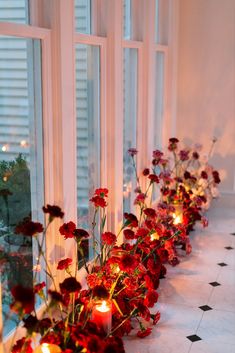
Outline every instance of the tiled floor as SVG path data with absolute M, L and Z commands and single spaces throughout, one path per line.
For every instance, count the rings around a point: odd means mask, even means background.
M 182 257 L 181 262 L 177 267 L 168 267 L 167 277 L 161 281 L 159 289 L 159 302 L 154 309 L 161 311 L 161 320 L 156 328 L 155 326 L 151 335 L 143 339 L 139 339 L 134 336 L 125 338 L 126 353 L 235 353 L 235 233 L 235 218 L 235 208 L 221 208 L 214 206 L 209 213 L 209 227 L 204 230 L 198 229 L 191 234 L 193 253 L 186 257 Z

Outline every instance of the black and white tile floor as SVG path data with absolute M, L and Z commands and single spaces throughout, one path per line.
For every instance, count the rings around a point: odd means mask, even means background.
M 235 353 L 235 208 L 222 208 L 214 207 L 209 213 L 209 227 L 202 230 L 198 227 L 191 235 L 193 250 L 191 255 L 182 257 L 181 262 L 177 267 L 168 267 L 167 278 L 161 281 L 159 289 L 159 302 L 154 309 L 161 311 L 161 319 L 158 325 L 154 327 L 151 335 L 143 339 L 139 339 L 132 335 L 125 339 L 126 353 Z

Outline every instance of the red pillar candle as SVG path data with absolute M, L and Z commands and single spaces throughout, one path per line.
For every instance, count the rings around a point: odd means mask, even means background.
M 101 301 L 95 301 L 93 305 L 92 316 L 92 321 L 94 321 L 98 326 L 102 327 L 107 334 L 109 334 L 111 332 L 112 324 L 112 305 L 111 301 L 103 300 L 99 300 Z

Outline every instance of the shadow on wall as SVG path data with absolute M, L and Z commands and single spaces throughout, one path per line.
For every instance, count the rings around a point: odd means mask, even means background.
M 223 135 L 223 130 L 214 128 L 215 135 L 218 139 L 218 141 L 213 148 L 214 152 L 212 150 L 212 155 L 210 159 L 210 164 L 216 169 L 220 172 L 221 180 L 223 182 L 219 185 L 219 189 L 222 193 L 223 191 L 230 192 L 235 192 L 235 153 L 226 153 L 225 155 L 218 152 L 220 149 L 220 145 L 223 145 L 223 153 L 225 149 L 224 145 L 226 146 L 226 140 L 221 138 Z M 202 143 L 202 150 L 201 155 L 208 155 L 210 151 L 213 134 L 212 137 L 206 141 L 206 145 Z M 182 139 L 182 146 L 194 147 L 195 143 L 201 143 L 195 139 L 193 140 L 187 137 Z M 229 141 L 227 141 L 228 147 L 229 145 Z

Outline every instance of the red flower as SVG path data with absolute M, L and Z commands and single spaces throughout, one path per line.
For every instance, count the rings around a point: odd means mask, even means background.
M 128 254 L 126 254 L 121 257 L 119 266 L 121 271 L 128 272 L 132 272 L 138 265 L 138 261 L 135 256 Z
M 221 182 L 221 179 L 220 179 L 218 171 L 214 171 L 212 172 L 213 178 L 215 183 L 218 184 Z
M 87 239 L 89 236 L 89 234 L 86 230 L 82 229 L 78 229 L 80 228 L 76 229 L 73 232 L 73 234 L 77 241 L 80 240 Z
M 103 353 L 125 353 L 124 344 L 123 346 L 123 341 L 118 337 L 112 336 L 107 338 L 106 337 L 104 344 L 105 342 L 105 345 Z
M 76 228 L 75 222 L 74 224 L 71 220 L 70 222 L 66 223 L 63 224 L 59 229 L 60 234 L 63 235 L 64 235 L 64 239 L 73 238 L 74 236 L 74 232 Z
M 28 219 L 24 219 L 23 222 L 21 222 L 16 226 L 15 231 L 16 234 L 22 234 L 26 236 L 31 236 L 31 237 L 38 234 L 39 233 L 43 232 L 43 228 L 42 224 L 38 222 L 34 222 Z
M 40 340 L 41 345 L 43 343 L 48 343 L 52 344 L 59 345 L 62 343 L 63 339 L 61 335 L 59 334 L 61 333 L 49 332 Z
M 189 158 L 189 153 L 190 151 L 185 150 L 181 150 L 179 153 L 180 160 L 183 161 L 187 161 Z
M 177 138 L 170 138 L 169 141 L 168 149 L 171 151 L 173 151 L 177 149 L 177 145 L 179 141 Z
M 146 196 L 144 193 L 139 193 L 135 199 L 134 202 L 135 205 L 140 204 L 144 204 Z
M 151 328 L 145 328 L 147 329 L 143 329 L 137 332 L 137 336 L 140 338 L 144 338 L 149 335 L 151 334 L 152 330 Z
M 151 174 L 147 177 L 151 180 L 151 183 L 159 183 L 159 179 L 157 175 L 153 174 Z
M 160 312 L 155 313 L 157 314 L 152 314 L 151 317 L 153 320 L 153 325 L 156 325 L 159 321 L 161 317 L 161 316 Z
M 104 243 L 108 245 L 113 245 L 115 244 L 117 240 L 116 235 L 111 232 L 106 232 L 101 235 L 102 241 Z
M 34 292 L 32 288 L 27 288 L 20 285 L 16 285 L 11 289 L 11 293 L 14 299 L 14 301 L 11 305 L 11 310 L 17 313 L 19 313 L 23 311 L 25 313 L 30 313 L 34 308 L 35 303 L 35 299 Z
M 138 228 L 135 235 L 136 235 L 136 238 L 140 237 L 144 237 L 148 235 L 149 234 L 149 230 L 145 228 Z
M 158 296 L 159 296 L 157 292 L 153 290 L 148 290 L 145 297 L 144 302 L 145 305 L 149 307 L 153 307 L 154 305 L 158 300 Z
M 64 216 L 64 211 L 63 213 L 60 207 L 55 205 L 51 205 L 47 204 L 46 208 L 44 205 L 42 209 L 44 213 L 48 213 L 51 218 L 51 219 L 59 217 L 57 218 L 63 218 Z
M 208 173 L 207 175 L 206 171 L 202 171 L 201 174 L 201 178 L 206 179 L 208 179 Z
M 154 151 L 153 152 L 153 158 L 157 160 L 160 160 L 163 155 L 163 152 L 159 151 L 161 150 L 156 150 Z
M 199 155 L 198 152 L 194 151 L 192 155 L 192 156 L 195 160 L 199 159 Z
M 138 152 L 136 148 L 131 148 L 128 150 L 128 154 L 132 157 L 134 157 Z
M 102 279 L 98 277 L 96 273 L 91 273 L 93 274 L 88 274 L 86 279 L 87 283 L 90 288 L 94 288 L 96 285 L 100 285 L 102 283 Z
M 64 301 L 62 296 L 59 292 L 51 290 L 48 290 L 48 293 L 51 297 L 52 301 L 56 302 L 63 303 Z
M 73 277 L 68 277 L 70 278 L 66 278 L 61 284 L 60 282 L 60 288 L 61 292 L 66 293 L 66 292 L 69 293 L 79 292 L 81 289 L 82 288 L 80 283 Z
M 143 211 L 146 216 L 150 218 L 155 218 L 156 216 L 156 211 L 154 209 L 150 208 L 145 208 L 147 209 L 143 209 L 145 210 Z
M 94 193 L 94 194 L 103 198 L 106 197 L 108 197 L 108 192 L 109 192 L 107 188 L 98 188 L 100 189 L 96 189 Z
M 149 168 L 145 168 L 142 173 L 145 177 L 146 176 L 149 175 L 150 171 Z
M 60 270 L 65 270 L 71 265 L 73 260 L 70 258 L 65 258 L 67 259 L 63 259 L 58 262 L 57 269 Z
M 130 240 L 135 238 L 135 234 L 134 231 L 133 231 L 130 229 L 125 229 L 123 232 L 124 235 L 127 240 Z
M 184 177 L 186 180 L 191 178 L 191 176 L 190 172 L 186 171 L 184 173 Z
M 104 198 L 97 195 L 98 196 L 93 196 L 90 200 L 94 205 L 94 206 L 98 208 L 99 207 L 104 208 L 108 205 L 107 204 Z
M 39 291 L 43 291 L 42 290 L 46 285 L 46 283 L 44 282 L 40 282 L 42 283 L 39 283 L 35 285 L 34 286 L 34 292 L 35 294 L 41 292 Z
M 32 347 L 31 346 L 31 339 L 26 339 L 26 337 L 24 337 L 16 341 L 15 345 L 12 348 L 11 353 L 32 353 L 33 351 Z
M 124 213 L 124 217 L 126 220 L 125 225 L 131 227 L 137 227 L 138 225 L 138 220 L 136 216 L 131 213 Z
M 96 297 L 100 299 L 108 299 L 109 297 L 109 293 L 107 289 L 102 285 L 96 285 L 93 289 L 93 297 Z

